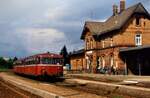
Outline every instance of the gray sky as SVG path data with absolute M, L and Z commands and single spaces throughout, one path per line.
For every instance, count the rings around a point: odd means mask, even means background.
M 84 22 L 88 20 L 92 20 L 103 21 L 112 15 L 112 5 L 114 4 L 118 4 L 119 6 L 119 0 L 0 0 L 0 52 L 0 56 L 9 57 L 19 56 L 20 57 L 31 55 L 36 53 L 47 52 L 47 51 L 54 52 L 59 52 L 65 43 L 69 51 L 71 51 L 74 49 L 79 49 L 84 46 L 83 45 L 83 41 L 80 40 L 80 38 L 84 24 Z M 126 0 L 127 2 L 126 7 L 130 6 L 135 4 L 139 2 L 142 2 L 145 7 L 149 12 L 150 10 L 150 0 Z

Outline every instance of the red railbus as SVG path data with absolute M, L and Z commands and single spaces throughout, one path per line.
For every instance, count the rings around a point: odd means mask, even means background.
M 61 55 L 56 54 L 52 53 L 42 53 L 44 54 L 39 54 L 31 56 L 21 59 L 17 60 L 14 64 L 15 65 L 14 68 L 14 72 L 18 74 L 30 76 L 43 77 L 43 76 L 46 77 L 46 76 L 49 77 L 47 76 L 59 77 L 63 76 L 63 65 L 62 67 L 63 61 L 63 56 Z

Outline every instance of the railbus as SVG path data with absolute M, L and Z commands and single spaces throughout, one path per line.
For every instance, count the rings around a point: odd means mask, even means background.
M 62 77 L 63 75 L 63 65 L 62 67 L 63 61 L 63 56 L 61 55 L 56 54 L 52 53 L 44 53 L 42 54 L 38 54 L 31 56 L 21 59 L 17 60 L 14 64 L 14 69 L 13 69 L 15 73 L 22 75 L 32 76 L 39 77 Z

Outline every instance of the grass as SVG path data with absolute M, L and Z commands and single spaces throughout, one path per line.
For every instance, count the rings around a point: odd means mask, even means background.
M 0 68 L 0 72 L 5 72 L 9 70 L 10 69 L 4 68 Z

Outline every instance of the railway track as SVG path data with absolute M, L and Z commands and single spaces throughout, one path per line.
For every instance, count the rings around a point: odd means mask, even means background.
M 70 78 L 66 77 L 58 79 L 55 79 L 55 81 L 39 81 L 22 77 L 14 75 L 13 76 L 9 75 L 9 77 L 7 74 L 3 74 L 4 76 L 2 77 L 7 77 L 12 80 L 19 81 L 22 83 L 32 87 L 35 88 L 43 90 L 62 96 L 66 98 L 93 98 L 91 97 L 96 98 L 142 98 L 144 97 L 140 97 L 147 93 L 147 95 L 149 95 L 147 90 L 143 90 L 141 88 L 137 89 L 134 87 L 132 90 L 132 87 L 130 86 L 131 87 L 122 85 L 118 86 L 117 84 L 113 84 L 96 81 L 87 80 L 79 79 Z M 136 96 L 132 96 L 133 94 L 133 92 L 131 96 L 130 95 L 131 93 L 128 94 L 126 91 L 128 88 L 129 87 L 129 89 L 134 92 L 133 90 L 133 89 L 134 89 L 138 91 L 139 92 L 138 94 L 142 94 L 141 95 L 137 97 Z M 121 91 L 122 91 L 123 89 L 123 93 L 117 93 Z M 146 97 L 146 94 L 144 98 L 148 98 L 150 97 Z M 24 98 L 24 97 L 22 97 L 20 98 Z M 34 98 L 32 97 L 30 97 L 30 98 Z M 18 78 L 13 78 L 16 77 Z M 135 94 L 136 95 L 137 95 L 137 93 Z M 26 98 L 29 98 L 27 97 L 25 97 Z M 6 98 L 5 96 L 4 98 Z M 142 90 L 142 93 L 141 92 Z
M 21 87 L 22 90 L 22 88 L 21 84 L 23 84 L 23 88 L 26 84 L 29 87 L 37 89 L 39 89 L 39 93 L 42 89 L 42 91 L 46 91 L 48 94 L 48 92 L 56 95 L 61 96 L 65 98 L 93 98 L 91 97 L 96 98 L 104 98 L 106 97 L 95 95 L 97 94 L 88 93 L 84 91 L 75 89 L 75 88 L 79 86 L 79 84 L 73 83 L 74 84 L 71 83 L 69 84 L 64 81 L 60 82 L 62 81 L 52 82 L 54 83 L 47 81 L 39 81 L 35 80 L 22 77 L 18 76 L 17 76 L 14 74 L 9 74 L 9 75 L 5 73 L 1 73 L 0 76 L 1 77 L 6 81 L 8 80 L 12 83 L 14 83 L 15 82 L 15 86 L 17 86 L 19 88 Z M 39 98 L 41 98 L 36 96 L 36 97 L 31 94 L 32 95 L 27 95 L 27 97 L 26 96 L 26 94 L 22 91 L 19 90 L 19 92 L 25 94 L 25 96 L 24 97 L 0 97 L 1 98 Z M 50 98 L 48 97 L 42 97 L 45 98 Z M 16 84 L 19 84 L 20 86 L 18 86 Z M 18 96 L 20 94 L 16 95 Z M 16 90 L 15 88 L 14 91 Z M 31 97 L 28 97 L 29 96 Z
M 1 88 L 2 88 L 0 92 L 1 92 L 0 97 L 1 98 L 31 98 L 25 94 L 22 93 L 14 87 L 10 86 L 10 83 L 9 85 L 1 81 L 0 80 L 0 84 Z
M 41 98 L 41 97 L 30 93 L 19 88 L 8 82 L 7 82 L 0 78 L 0 98 Z

